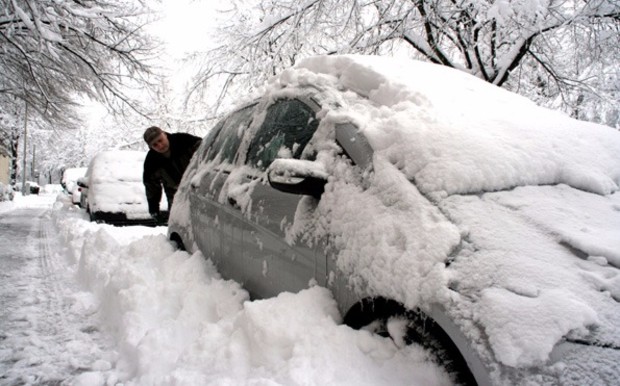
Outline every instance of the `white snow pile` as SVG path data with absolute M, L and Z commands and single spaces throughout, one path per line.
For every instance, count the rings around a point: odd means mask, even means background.
M 119 228 L 87 222 L 80 216 L 72 216 L 66 205 L 57 203 L 53 218 L 71 261 L 68 267 L 83 286 L 84 293 L 74 296 L 81 301 L 80 306 L 97 315 L 103 331 L 112 335 L 118 350 L 116 357 L 104 365 L 98 364 L 72 381 L 76 385 L 108 384 L 145 385 L 219 385 L 258 384 L 281 385 L 378 385 L 448 385 L 449 381 L 442 369 L 429 362 L 425 352 L 415 346 L 399 349 L 391 340 L 339 325 L 340 316 L 329 291 L 320 287 L 313 287 L 296 294 L 286 293 L 268 300 L 249 301 L 247 293 L 237 282 L 222 280 L 213 265 L 198 252 L 192 255 L 174 249 L 164 234 L 166 228 L 128 227 Z

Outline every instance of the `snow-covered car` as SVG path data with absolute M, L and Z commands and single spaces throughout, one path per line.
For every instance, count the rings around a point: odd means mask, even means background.
M 61 184 L 66 193 L 71 197 L 72 203 L 80 205 L 81 199 L 81 187 L 78 186 L 77 183 L 78 178 L 83 177 L 87 171 L 87 167 L 79 167 L 77 168 L 68 168 L 64 170 L 61 180 Z
M 39 194 L 41 189 L 40 185 L 37 182 L 33 181 L 26 181 L 26 191 L 30 194 Z
M 373 330 L 399 344 L 416 343 L 426 347 L 456 382 L 481 384 L 552 384 L 573 385 L 614 384 L 620 379 L 620 197 L 620 132 L 609 127 L 575 120 L 459 71 L 428 63 L 369 56 L 332 56 L 307 58 L 270 81 L 259 98 L 239 108 L 218 123 L 203 140 L 181 182 L 169 219 L 169 238 L 190 251 L 199 251 L 214 262 L 222 276 L 241 282 L 254 299 L 318 285 L 330 288 L 346 325 Z
M 82 188 L 81 197 L 81 205 L 89 214 L 91 221 L 102 222 L 118 225 L 140 224 L 145 225 L 156 225 L 155 221 L 148 212 L 145 190 L 142 180 L 143 165 L 146 154 L 145 152 L 126 150 L 110 150 L 101 152 L 93 157 L 84 176 L 77 179 L 78 185 Z

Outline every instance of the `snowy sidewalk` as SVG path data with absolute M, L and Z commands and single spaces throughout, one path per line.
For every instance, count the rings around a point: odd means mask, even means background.
M 67 270 L 67 259 L 62 254 L 49 216 L 50 210 L 44 197 L 26 197 L 30 201 L 40 206 L 18 207 L 0 214 L 0 276 L 0 378 L 0 384 L 57 384 L 93 370 L 102 371 L 110 368 L 110 361 L 101 359 L 116 355 L 103 349 L 102 336 L 99 332 L 94 320 L 77 307 L 75 297 L 78 292 L 71 272 Z

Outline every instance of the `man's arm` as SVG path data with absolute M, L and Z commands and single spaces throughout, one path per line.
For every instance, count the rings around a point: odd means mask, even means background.
M 161 178 L 158 169 L 153 164 L 153 162 L 147 154 L 144 165 L 143 178 L 148 206 L 149 213 L 154 214 L 159 214 L 159 204 L 161 200 L 162 193 Z

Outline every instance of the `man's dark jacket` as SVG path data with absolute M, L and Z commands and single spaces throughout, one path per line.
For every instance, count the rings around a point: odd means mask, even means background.
M 171 208 L 174 195 L 177 189 L 183 174 L 189 163 L 195 151 L 200 144 L 201 138 L 185 133 L 166 133 L 169 142 L 170 156 L 166 157 L 152 149 L 148 151 L 144 164 L 143 179 L 150 213 L 159 213 L 159 205 L 162 193 L 162 184 L 168 201 L 169 208 Z

